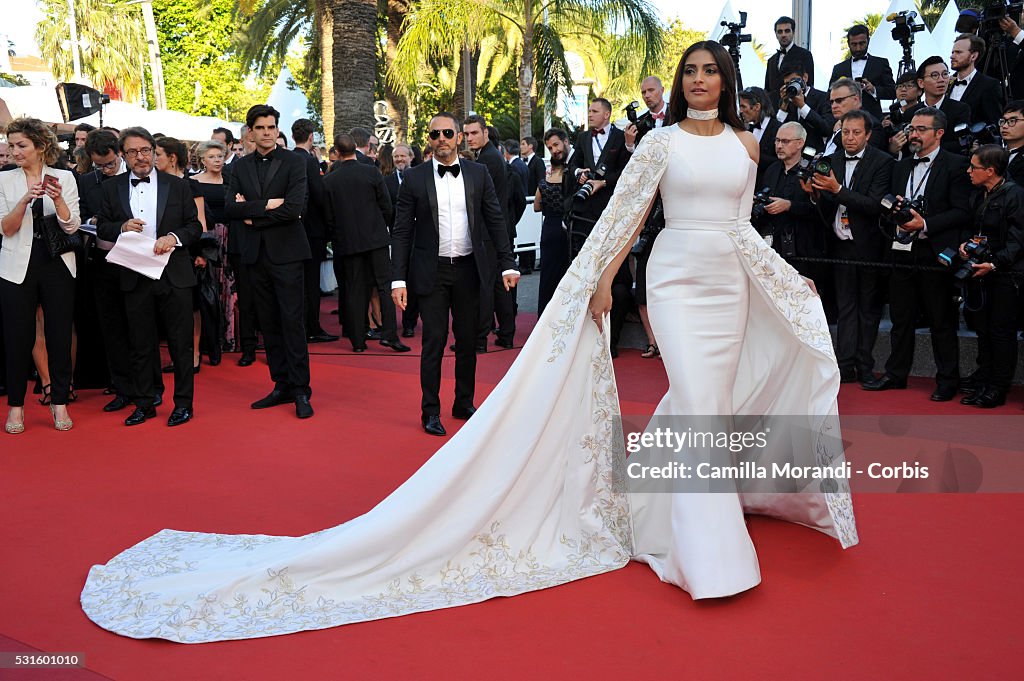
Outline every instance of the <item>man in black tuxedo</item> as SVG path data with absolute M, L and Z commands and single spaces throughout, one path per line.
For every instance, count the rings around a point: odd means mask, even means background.
M 830 156 L 842 147 L 841 119 L 850 111 L 863 110 L 860 85 L 855 81 L 849 78 L 842 78 L 831 84 L 829 89 L 830 117 L 832 128 L 826 137 L 823 151 Z M 881 150 L 886 150 L 887 141 L 879 120 L 869 114 L 870 128 L 869 144 Z
M 518 177 L 522 186 L 522 191 L 520 192 L 524 197 L 527 193 L 527 189 L 529 178 L 529 170 L 525 161 L 523 161 L 520 155 L 520 147 L 519 143 L 512 139 L 506 139 L 502 144 L 502 151 L 505 161 L 511 169 Z
M 405 172 L 411 167 L 414 157 L 413 149 L 405 144 L 397 144 L 394 148 L 392 155 L 395 171 L 385 177 L 385 184 L 393 207 L 397 206 L 398 197 Z M 405 338 L 414 337 L 419 317 L 418 298 L 415 292 L 409 291 L 407 308 L 401 314 L 402 331 L 401 336 Z M 392 211 L 392 219 L 388 226 L 389 230 L 393 229 L 393 219 L 394 211 Z
M 333 240 L 337 247 L 336 256 L 344 258 L 344 290 L 346 299 L 341 307 L 346 313 L 345 331 L 356 353 L 366 351 L 367 311 L 371 295 L 371 282 L 376 288 L 380 297 L 382 330 L 380 343 L 398 352 L 411 350 L 398 339 L 394 305 L 391 299 L 391 265 L 388 250 L 391 241 L 388 228 L 393 219 L 393 209 L 383 177 L 377 167 L 357 162 L 355 154 L 355 144 L 351 135 L 341 134 L 334 139 L 340 162 L 339 167 L 324 180 L 327 220 L 332 230 Z
M 830 257 L 840 260 L 878 264 L 883 262 L 888 244 L 879 228 L 880 201 L 890 190 L 893 160 L 888 154 L 869 145 L 871 118 L 865 111 L 852 110 L 842 118 L 842 147 L 831 156 L 832 173 L 828 175 L 815 174 L 805 188 L 811 191 L 827 230 L 826 249 Z M 836 354 L 843 382 L 875 380 L 873 352 L 883 308 L 882 272 L 878 267 L 837 264 L 833 266 L 837 306 Z
M 575 191 L 569 195 L 565 212 L 572 225 L 572 243 L 569 256 L 574 257 L 588 234 L 608 204 L 622 171 L 629 159 L 624 133 L 610 123 L 612 108 L 610 102 L 602 98 L 595 98 L 588 107 L 588 120 L 589 130 L 579 133 L 573 152 L 567 163 L 566 171 L 569 182 L 577 184 L 577 189 L 589 182 L 593 189 L 588 199 L 574 198 Z
M 118 140 L 120 151 L 132 171 L 117 176 L 102 184 L 103 201 L 97 220 L 97 235 L 105 241 L 116 242 L 123 232 L 137 232 L 155 240 L 153 251 L 156 255 L 171 254 L 159 280 L 154 281 L 126 268 L 121 269 L 121 284 L 127 317 L 135 409 L 125 422 L 128 426 L 138 425 L 156 416 L 154 376 L 159 372 L 158 357 L 158 315 L 167 333 L 168 346 L 174 369 L 174 408 L 168 420 L 169 427 L 183 424 L 192 419 L 194 390 L 192 288 L 197 284 L 188 248 L 200 238 L 202 227 L 189 185 L 184 179 L 155 171 L 152 157 L 157 143 L 149 132 L 139 126 L 123 129 Z
M 919 311 L 923 310 L 929 319 L 934 360 L 937 367 L 937 387 L 931 396 L 932 401 L 949 401 L 957 394 L 959 379 L 958 330 L 958 312 L 951 273 L 933 270 L 938 254 L 948 247 L 957 248 L 960 242 L 960 230 L 970 223 L 969 205 L 971 185 L 967 176 L 968 158 L 939 148 L 948 125 L 942 110 L 927 106 L 915 115 L 911 124 L 910 142 L 914 155 L 897 163 L 893 169 L 890 193 L 907 198 L 924 197 L 927 203 L 926 216 L 913 211 L 911 221 L 896 226 L 893 235 L 915 233 L 919 235 L 906 245 L 895 240 L 891 243 L 890 256 L 895 264 L 919 266 L 923 269 L 894 269 L 890 276 L 891 353 L 887 361 L 885 374 L 876 380 L 864 383 L 862 388 L 873 391 L 904 388 L 912 365 L 915 341 L 915 324 Z
M 323 183 L 319 165 L 312 153 L 315 125 L 308 119 L 301 118 L 293 122 L 291 130 L 295 146 L 294 152 L 303 160 L 306 168 L 307 200 L 301 215 L 312 257 L 304 263 L 305 307 L 305 331 L 308 342 L 315 343 L 336 341 L 339 337 L 325 332 L 320 323 L 320 273 L 321 265 L 326 259 L 326 247 L 328 238 L 324 215 L 326 206 Z
M 809 86 L 809 76 L 806 65 L 790 62 L 782 69 L 782 83 L 776 90 L 766 91 L 772 105 L 777 109 L 776 120 L 780 123 L 799 122 L 807 132 L 807 145 L 821 152 L 833 131 L 833 122 L 828 94 Z M 788 93 L 789 88 L 794 92 Z
M 786 16 L 782 16 L 775 23 L 775 33 L 780 46 L 778 51 L 768 60 L 766 70 L 764 88 L 768 93 L 777 92 L 783 83 L 784 72 L 786 67 L 792 64 L 801 64 L 809 75 L 808 85 L 813 85 L 814 62 L 812 53 L 806 49 L 794 44 L 795 34 L 795 20 Z
M 639 130 L 648 130 L 663 127 L 665 123 L 667 114 L 667 103 L 664 99 L 664 88 L 659 78 L 650 75 L 641 82 L 641 95 L 647 108 L 645 112 L 637 117 L 637 123 L 627 125 L 623 132 L 625 137 L 627 150 L 632 154 L 635 150 L 635 146 L 644 135 Z
M 406 172 L 399 198 L 392 237 L 393 299 L 398 308 L 405 310 L 408 300 L 407 282 L 420 298 L 420 309 L 423 320 L 423 347 L 420 364 L 422 425 L 427 433 L 440 436 L 446 433 L 440 419 L 440 392 L 441 361 L 448 334 L 448 319 L 450 314 L 455 338 L 455 399 L 451 413 L 454 418 L 468 419 L 476 411 L 473 403 L 476 361 L 474 346 L 478 331 L 480 290 L 492 287 L 492 256 L 485 245 L 492 242 L 505 287 L 514 288 L 518 278 L 499 201 L 486 168 L 476 163 L 459 160 L 458 149 L 462 139 L 459 122 L 453 114 L 439 113 L 432 118 L 428 127 L 433 161 L 419 165 Z
M 491 266 L 486 275 L 493 281 L 491 291 L 482 290 L 480 296 L 480 327 L 476 347 L 477 352 L 486 352 L 488 338 L 497 321 L 498 334 L 494 344 L 506 348 L 512 348 L 515 329 L 515 293 L 513 288 L 506 287 L 497 270 L 497 262 L 494 245 L 485 240 L 484 245 L 488 250 Z M 478 162 L 486 167 L 495 189 L 507 231 L 507 242 L 513 245 L 515 237 L 515 225 L 509 212 L 509 187 L 507 166 L 497 146 L 490 140 L 486 120 L 480 115 L 470 115 L 463 123 L 463 133 L 470 150 L 476 153 Z
M 306 165 L 298 155 L 277 146 L 279 111 L 267 105 L 256 105 L 247 111 L 247 122 L 256 146 L 255 151 L 235 163 L 226 199 L 227 218 L 243 221 L 242 262 L 247 265 L 254 295 L 257 315 L 264 338 L 271 377 L 276 384 L 271 393 L 251 405 L 255 410 L 294 402 L 298 418 L 312 417 L 309 361 L 304 318 L 304 262 L 312 257 L 301 218 L 307 190 Z
M 764 174 L 768 167 L 779 160 L 775 150 L 775 140 L 781 123 L 773 116 L 774 111 L 769 99 L 763 89 L 758 87 L 749 87 L 739 93 L 739 112 L 742 119 L 758 141 L 760 153 L 758 164 L 757 176 L 755 185 L 758 190 L 762 188 Z
M 912 154 L 908 145 L 908 136 L 904 129 L 910 122 L 916 111 L 924 107 L 920 100 L 923 94 L 914 72 L 906 72 L 897 79 L 896 92 L 897 99 L 890 107 L 882 122 L 883 129 L 888 139 L 887 146 L 888 152 L 898 160 Z
M 527 165 L 528 171 L 528 175 L 526 189 L 528 196 L 534 196 L 540 183 L 546 177 L 546 169 L 543 159 L 537 154 L 538 142 L 536 138 L 529 136 L 523 138 L 520 143 L 520 151 L 521 157 Z
M 869 38 L 869 29 L 861 23 L 848 29 L 847 40 L 851 57 L 835 65 L 829 80 L 830 85 L 841 78 L 851 78 L 861 86 L 862 94 L 862 107 L 877 119 L 881 119 L 883 114 L 879 100 L 890 100 L 896 97 L 895 84 L 892 71 L 888 60 L 868 54 Z
M 956 75 L 949 85 L 949 98 L 967 105 L 970 109 L 972 123 L 983 122 L 987 125 L 995 124 L 1000 116 L 1002 107 L 1005 103 L 1001 86 L 996 79 L 982 73 L 977 68 L 982 61 L 986 48 L 985 40 L 973 34 L 962 34 L 957 37 L 952 48 L 950 65 Z
M 1020 18 L 1007 16 L 999 20 L 999 24 L 1009 43 L 1006 48 L 1007 59 L 1009 96 L 1015 98 L 1024 97 L 1024 51 L 1019 48 L 1024 39 L 1024 33 L 1019 26 Z M 998 77 L 996 73 L 992 73 L 999 67 L 992 65 L 998 63 L 994 57 L 990 62 L 989 75 Z
M 955 154 L 963 153 L 955 132 L 957 126 L 971 123 L 971 110 L 967 105 L 951 99 L 948 95 L 949 71 L 943 59 L 938 56 L 932 56 L 923 61 L 917 70 L 918 84 L 924 93 L 923 108 L 928 107 L 937 108 L 943 112 L 947 126 L 941 139 L 941 148 Z
M 372 133 L 369 129 L 361 127 L 356 127 L 351 129 L 349 134 L 352 136 L 356 144 L 356 158 L 360 163 L 377 166 L 377 162 L 369 156 Z
M 1003 109 L 999 125 L 1001 134 L 1009 155 L 1009 160 L 1006 176 L 1010 181 L 1024 185 L 1024 99 L 1011 100 Z

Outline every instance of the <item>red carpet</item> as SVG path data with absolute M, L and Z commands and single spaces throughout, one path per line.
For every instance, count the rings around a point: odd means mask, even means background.
M 0 490 L 5 521 L 0 532 L 0 650 L 84 653 L 87 670 L 61 672 L 0 669 L 0 679 L 549 679 L 689 678 L 704 679 L 983 679 L 1016 677 L 1023 599 L 1016 579 L 1024 556 L 1018 540 L 1024 505 L 1018 494 L 856 494 L 861 545 L 843 552 L 833 540 L 805 528 L 757 517 L 748 522 L 761 562 L 763 584 L 733 599 L 697 603 L 641 565 L 549 590 L 461 608 L 276 638 L 192 646 L 121 638 L 92 625 L 77 606 L 87 569 L 162 528 L 299 535 L 337 524 L 367 510 L 417 469 L 441 443 L 418 428 L 418 337 L 413 352 L 400 355 L 381 348 L 355 356 L 345 343 L 312 346 L 315 419 L 300 423 L 289 406 L 256 412 L 246 406 L 271 388 L 265 364 L 238 369 L 232 356 L 197 376 L 196 420 L 183 428 L 166 429 L 167 406 L 160 408 L 161 419 L 130 430 L 119 423 L 126 414 L 101 414 L 106 397 L 88 390 L 72 408 L 75 430 L 59 434 L 48 425 L 49 411 L 33 404 L 24 435 L 2 437 Z M 956 404 L 932 405 L 929 382 L 917 379 L 908 390 L 873 395 L 845 385 L 841 397 L 842 414 L 960 414 L 966 426 L 979 412 Z M 625 412 L 650 413 L 667 385 L 659 362 L 626 350 L 615 364 Z M 478 402 L 508 368 L 515 351 L 489 353 L 480 359 Z M 1011 451 L 1024 439 L 1020 390 L 998 411 Z M 441 398 L 448 409 L 453 385 L 449 359 Z

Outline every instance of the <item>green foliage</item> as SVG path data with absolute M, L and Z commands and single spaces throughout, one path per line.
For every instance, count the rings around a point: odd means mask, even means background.
M 31 82 L 22 76 L 15 74 L 9 74 L 4 72 L 0 72 L 0 78 L 14 85 L 23 86 L 31 85 Z
M 863 25 L 867 27 L 869 31 L 869 36 L 873 36 L 876 31 L 883 21 L 883 15 L 880 13 L 868 13 L 862 18 L 853 22 L 844 29 L 844 35 L 851 28 L 856 25 Z M 843 60 L 850 58 L 851 54 L 844 37 L 844 46 L 842 56 Z M 939 18 L 936 15 L 936 20 Z
M 168 108 L 198 115 L 209 115 L 235 120 L 243 118 L 247 109 L 255 104 L 265 102 L 281 65 L 280 60 L 265 70 L 262 77 L 249 75 L 233 40 L 237 23 L 233 14 L 234 0 L 153 0 L 161 51 Z M 197 81 L 200 95 L 196 97 Z
M 290 53 L 285 58 L 285 64 L 288 68 L 291 75 L 289 86 L 297 87 L 307 99 L 307 115 L 322 130 L 323 124 L 321 113 L 322 109 L 322 98 L 320 62 L 318 51 L 313 53 L 309 38 L 304 37 L 300 40 L 302 48 L 299 54 Z
M 676 18 L 670 23 L 665 32 L 664 51 L 658 70 L 654 75 L 658 75 L 666 89 L 670 91 L 679 62 L 684 52 L 692 45 L 705 39 L 705 32 L 687 28 L 680 18 Z

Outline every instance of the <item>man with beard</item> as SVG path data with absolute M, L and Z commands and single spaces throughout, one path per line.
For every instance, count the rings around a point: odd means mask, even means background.
M 949 98 L 967 105 L 971 111 L 971 122 L 983 122 L 987 125 L 995 124 L 999 117 L 1004 102 L 1002 89 L 996 79 L 979 72 L 977 68 L 982 61 L 986 48 L 985 40 L 973 34 L 960 34 L 953 45 L 950 64 L 955 73 L 955 77 L 949 85 L 948 92 Z
M 846 35 L 851 56 L 834 66 L 829 83 L 833 83 L 842 78 L 851 78 L 861 86 L 862 107 L 877 119 L 881 119 L 882 112 L 879 100 L 890 100 L 896 97 L 895 85 L 890 64 L 885 58 L 868 55 L 869 37 L 869 28 L 862 24 L 857 24 L 850 28 Z

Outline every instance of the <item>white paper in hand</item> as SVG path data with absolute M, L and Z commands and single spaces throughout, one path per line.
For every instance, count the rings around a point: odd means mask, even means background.
M 120 234 L 114 246 L 107 255 L 107 262 L 121 265 L 153 280 L 158 280 L 161 276 L 173 250 L 161 255 L 154 254 L 155 240 L 138 232 L 129 231 Z

